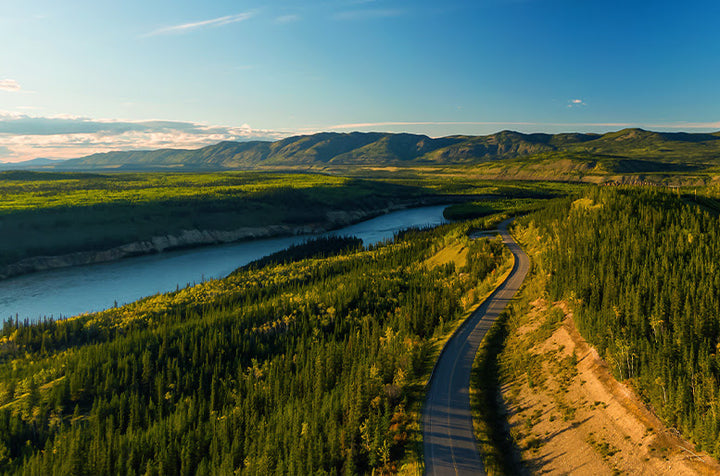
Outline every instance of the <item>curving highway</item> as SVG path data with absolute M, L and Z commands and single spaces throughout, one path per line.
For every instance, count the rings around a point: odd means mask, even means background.
M 479 345 L 488 330 L 519 289 L 529 269 L 529 259 L 507 231 L 507 226 L 511 220 L 505 220 L 498 228 L 505 244 L 515 257 L 514 266 L 509 276 L 478 308 L 447 343 L 433 371 L 423 413 L 423 430 L 425 471 L 427 475 L 486 475 L 475 441 L 470 410 L 469 389 L 471 367 Z

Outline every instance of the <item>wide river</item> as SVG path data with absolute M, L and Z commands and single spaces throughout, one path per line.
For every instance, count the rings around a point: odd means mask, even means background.
M 131 302 L 143 297 L 171 290 L 208 279 L 224 277 L 237 268 L 257 259 L 306 240 L 313 235 L 298 236 L 264 239 L 215 246 L 167 252 L 106 263 L 78 267 L 64 268 L 20 276 L 0 281 L 0 318 L 14 317 L 35 320 L 44 316 L 59 318 L 71 316 L 86 312 L 98 311 Z M 366 246 L 392 238 L 397 231 L 410 227 L 435 226 L 445 222 L 442 213 L 446 205 L 441 205 L 397 211 L 327 233 L 334 235 L 353 235 L 361 238 Z

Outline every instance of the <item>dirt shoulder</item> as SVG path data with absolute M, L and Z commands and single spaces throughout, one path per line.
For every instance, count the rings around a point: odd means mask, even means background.
M 502 393 L 507 407 L 510 430 L 521 451 L 522 459 L 532 474 L 575 474 L 579 475 L 628 474 L 665 474 L 669 475 L 720 474 L 720 464 L 707 454 L 696 451 L 693 445 L 679 437 L 675 430 L 667 428 L 641 401 L 633 390 L 613 377 L 607 366 L 594 349 L 581 337 L 574 324 L 571 313 L 565 303 L 548 303 L 539 299 L 530 304 L 529 312 L 516 317 L 501 360 L 504 375 Z

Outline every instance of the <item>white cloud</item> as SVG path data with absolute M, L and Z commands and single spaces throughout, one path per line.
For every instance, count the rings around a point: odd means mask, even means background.
M 12 92 L 16 92 L 21 90 L 20 84 L 15 80 L 9 79 L 3 79 L 5 80 L 0 80 L 0 90 Z
M 0 111 L 0 160 L 12 162 L 37 158 L 72 158 L 86 156 L 94 153 L 121 150 L 146 150 L 164 148 L 197 148 L 223 141 L 275 140 L 292 135 L 295 131 L 277 131 L 251 128 L 247 123 L 240 126 L 222 126 L 172 121 L 133 121 L 97 120 L 72 116 L 36 117 Z
M 10 111 L 6 111 L 0 110 L 0 123 L 3 121 L 7 121 L 12 119 L 26 117 L 24 114 L 16 112 Z
M 241 14 L 230 15 L 202 21 L 187 23 L 165 27 L 152 31 L 144 35 L 145 37 L 169 34 L 180 34 L 199 29 L 213 27 L 218 27 L 247 20 L 253 16 L 254 12 L 239 13 Z
M 568 108 L 586 106 L 586 103 L 581 99 L 572 99 L 568 101 Z

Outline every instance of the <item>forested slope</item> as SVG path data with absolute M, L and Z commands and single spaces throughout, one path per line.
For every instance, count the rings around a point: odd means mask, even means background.
M 720 360 L 718 356 L 720 335 L 720 223 L 717 215 L 673 193 L 655 189 L 613 188 L 594 188 L 584 198 L 555 205 L 522 220 L 523 226 L 529 227 L 543 244 L 543 265 L 550 273 L 548 289 L 552 300 L 566 299 L 574 306 L 576 323 L 584 337 L 592 343 L 612 368 L 618 378 L 629 381 L 660 416 L 714 456 L 720 456 L 720 414 Z
M 470 304 L 465 295 L 509 256 L 499 241 L 466 241 L 467 225 L 448 225 L 433 231 L 404 233 L 394 244 L 327 257 L 242 269 L 227 278 L 151 298 L 119 308 L 62 321 L 49 321 L 33 325 L 6 321 L 0 339 L 0 473 L 43 474 L 263 474 L 351 474 L 393 470 L 408 450 L 415 421 L 409 409 L 420 400 L 418 386 L 430 369 L 431 338 L 449 331 L 448 324 Z M 421 263 L 447 243 L 459 241 L 468 247 L 467 264 L 458 270 L 451 264 L 429 268 Z

